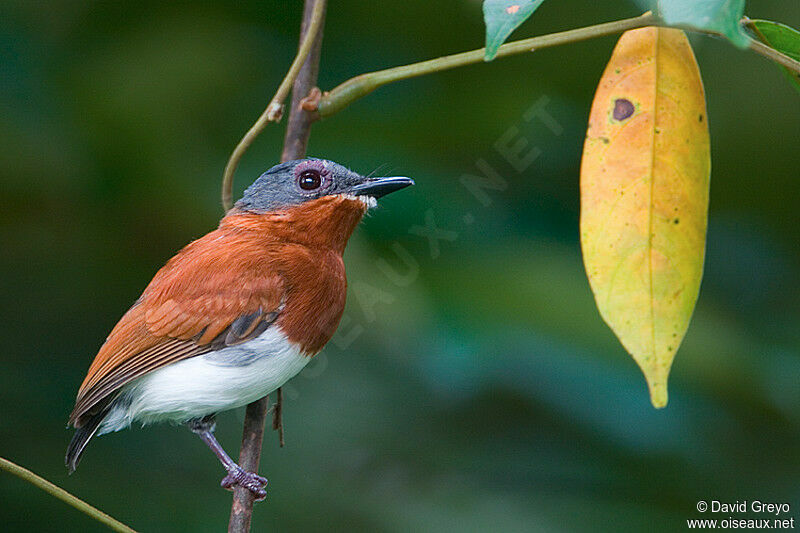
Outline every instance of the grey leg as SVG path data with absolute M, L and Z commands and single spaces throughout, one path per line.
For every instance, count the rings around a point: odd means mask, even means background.
M 191 431 L 198 435 L 215 454 L 228 473 L 221 482 L 222 488 L 231 489 L 235 485 L 245 488 L 253 494 L 256 500 L 263 500 L 266 496 L 267 479 L 256 474 L 242 469 L 224 450 L 213 435 L 215 427 L 215 421 L 213 416 L 191 420 L 188 424 Z

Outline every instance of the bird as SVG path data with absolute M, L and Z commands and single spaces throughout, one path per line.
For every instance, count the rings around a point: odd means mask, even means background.
M 186 424 L 215 454 L 227 473 L 220 484 L 225 488 L 244 487 L 258 500 L 265 499 L 267 479 L 240 467 L 224 450 L 215 437 L 215 414 L 246 405 L 273 392 L 303 369 L 331 338 L 337 328 L 344 309 L 347 285 L 343 253 L 349 238 L 368 209 L 377 206 L 377 199 L 415 183 L 408 176 L 378 177 L 362 175 L 332 161 L 318 158 L 305 158 L 276 164 L 257 178 L 221 220 L 217 228 L 184 247 L 162 267 L 108 335 L 94 359 L 78 391 L 68 425 L 76 428 L 66 453 L 65 462 L 70 474 L 75 471 L 89 441 L 96 435 L 122 430 L 134 423 L 145 425 L 160 423 Z

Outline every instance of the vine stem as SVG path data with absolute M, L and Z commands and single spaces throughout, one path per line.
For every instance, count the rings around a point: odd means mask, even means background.
M 324 93 L 317 101 L 316 110 L 320 118 L 326 118 L 342 110 L 356 100 L 389 83 L 463 66 L 484 62 L 485 48 L 474 50 L 407 65 L 362 74 L 347 80 L 330 91 Z M 665 26 L 657 16 L 648 11 L 640 16 L 564 31 L 506 43 L 499 48 L 496 57 L 499 58 L 618 33 L 647 26 Z M 748 44 L 749 49 L 778 63 L 800 74 L 800 62 L 750 37 Z M 678 29 L 719 36 L 717 33 L 679 25 Z
M 474 50 L 425 61 L 359 75 L 346 81 L 323 95 L 318 104 L 317 110 L 321 118 L 330 116 L 343 109 L 356 100 L 389 83 L 463 66 L 484 62 L 485 48 Z M 506 43 L 499 48 L 495 58 L 499 58 L 607 35 L 656 24 L 659 19 L 649 11 L 640 16 L 564 31 Z
M 135 530 L 122 523 L 100 510 L 83 501 L 60 487 L 41 477 L 31 471 L 12 462 L 4 458 L 0 457 L 0 469 L 4 470 L 37 487 L 56 498 L 62 501 L 115 531 L 127 533 L 135 533 Z
M 321 28 L 324 16 L 325 2 L 316 2 L 307 25 L 307 30 L 303 37 L 294 60 L 272 99 L 264 111 L 235 147 L 225 167 L 223 175 L 221 199 L 223 207 L 226 211 L 232 207 L 232 194 L 234 173 L 242 157 L 254 140 L 265 128 L 269 122 L 278 122 L 282 118 L 285 100 L 306 59 L 311 51 L 317 35 Z
M 301 101 L 316 84 L 319 64 L 326 0 L 305 0 L 303 18 L 300 35 L 300 49 L 307 48 L 305 59 L 293 77 L 292 100 L 281 159 L 283 161 L 298 159 L 305 155 L 311 126 L 315 118 L 300 105 Z M 255 472 L 259 465 L 265 424 L 268 411 L 268 398 L 263 398 L 248 405 L 246 410 L 239 464 L 247 470 Z M 251 492 L 240 487 L 235 487 L 228 529 L 228 533 L 247 533 L 250 529 L 254 499 Z M 283 444 L 283 434 L 281 418 L 283 396 L 278 388 L 278 401 L 273 422 L 279 432 L 281 447 Z

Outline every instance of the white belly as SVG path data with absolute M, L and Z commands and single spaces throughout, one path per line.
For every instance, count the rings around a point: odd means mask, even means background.
M 178 362 L 149 373 L 125 386 L 117 402 L 103 422 L 97 434 L 120 430 L 135 422 L 145 424 L 166 421 L 176 423 L 243 406 L 272 392 L 298 373 L 311 360 L 309 356 L 302 354 L 298 346 L 290 342 L 277 326 L 273 325 L 258 337 L 241 344 Z

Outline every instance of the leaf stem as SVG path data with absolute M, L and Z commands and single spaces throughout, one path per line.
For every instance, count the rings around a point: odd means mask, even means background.
M 136 533 L 134 530 L 100 510 L 92 506 L 63 489 L 27 469 L 16 464 L 4 458 L 0 457 L 0 470 L 4 470 L 37 487 L 54 497 L 62 501 L 115 531 L 127 533 Z
M 800 62 L 761 42 L 750 37 L 748 37 L 748 48 L 753 51 L 799 74 L 800 74 Z
M 748 48 L 797 73 L 800 74 L 800 62 L 767 45 L 764 36 L 750 18 L 746 16 L 742 18 L 741 23 L 746 29 L 748 29 L 760 39 L 754 39 L 749 37 Z
M 224 169 L 221 196 L 223 208 L 227 211 L 233 204 L 232 199 L 233 177 L 236 169 L 243 155 L 255 139 L 265 128 L 269 122 L 279 122 L 282 116 L 285 100 L 306 59 L 311 51 L 317 34 L 322 26 L 325 2 L 316 2 L 305 34 L 295 58 L 272 99 L 264 111 L 235 147 Z

